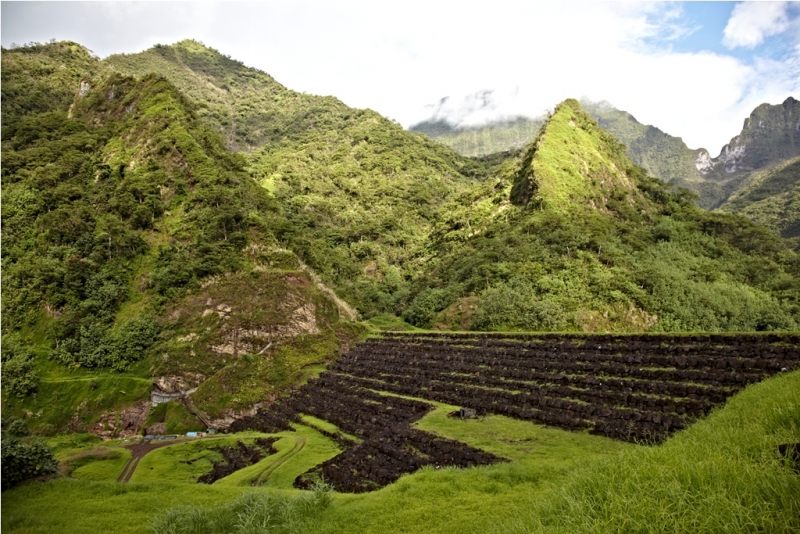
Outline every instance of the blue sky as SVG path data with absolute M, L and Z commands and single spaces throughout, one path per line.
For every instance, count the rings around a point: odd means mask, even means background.
M 674 24 L 684 31 L 670 37 L 660 36 L 644 40 L 652 45 L 669 48 L 675 52 L 695 52 L 706 51 L 734 57 L 746 63 L 753 63 L 756 58 L 764 57 L 780 60 L 793 53 L 797 36 L 790 31 L 785 31 L 772 35 L 764 35 L 762 43 L 752 46 L 733 46 L 733 43 L 726 43 L 725 32 L 735 8 L 741 2 L 683 2 L 674 4 L 675 14 Z M 800 2 L 760 2 L 774 6 L 785 5 L 786 21 L 797 20 Z M 658 24 L 658 20 L 652 20 L 653 24 Z
M 538 116 L 568 97 L 604 100 L 673 135 L 682 137 L 691 148 L 705 147 L 714 155 L 742 128 L 743 120 L 760 103 L 778 104 L 789 96 L 800 97 L 800 2 L 606 2 L 567 0 L 561 2 L 386 0 L 273 0 L 258 2 L 2 2 L 2 44 L 68 39 L 80 42 L 99 55 L 139 52 L 158 43 L 169 44 L 185 38 L 195 38 L 246 64 L 264 70 L 293 90 L 336 96 L 353 107 L 371 108 L 407 127 L 432 115 L 460 125 L 474 125 L 517 115 Z

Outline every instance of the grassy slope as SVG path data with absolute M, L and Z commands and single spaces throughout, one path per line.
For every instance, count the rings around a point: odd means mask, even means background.
M 800 442 L 800 373 L 794 372 L 750 387 L 730 400 L 727 405 L 659 447 L 631 450 L 618 457 L 574 474 L 561 490 L 553 493 L 546 502 L 532 504 L 518 516 L 518 530 L 525 532 L 611 532 L 615 531 L 658 532 L 796 532 L 800 527 L 800 481 L 793 466 L 778 454 L 778 444 Z
M 408 301 L 410 283 L 424 267 L 425 246 L 435 212 L 443 202 L 485 173 L 484 167 L 423 136 L 412 134 L 372 111 L 351 109 L 334 98 L 301 94 L 284 88 L 265 73 L 249 68 L 195 42 L 187 40 L 174 45 L 157 47 L 139 54 L 112 56 L 103 61 L 111 68 L 140 77 L 154 70 L 165 76 L 190 97 L 201 103 L 200 116 L 220 134 L 228 136 L 230 148 L 247 151 L 250 173 L 279 202 L 289 223 L 277 229 L 277 236 L 343 297 L 367 317 L 380 313 L 399 314 Z
M 540 531 L 551 532 L 667 531 L 676 532 L 721 531 L 750 531 L 789 532 L 800 528 L 800 483 L 791 466 L 779 459 L 777 444 L 800 441 L 800 371 L 747 387 L 720 409 L 658 447 L 633 446 L 581 433 L 570 433 L 500 417 L 463 421 L 446 418 L 446 413 L 456 408 L 439 404 L 418 426 L 510 458 L 511 463 L 466 470 L 426 468 L 384 489 L 369 494 L 336 496 L 331 506 L 302 526 L 304 532 L 389 532 Z M 61 479 L 44 483 L 32 482 L 4 493 L 2 528 L 11 532 L 51 532 L 55 525 L 76 532 L 147 532 L 151 518 L 169 508 L 190 503 L 202 506 L 236 497 L 247 489 L 240 487 L 177 484 L 168 482 L 124 485 Z

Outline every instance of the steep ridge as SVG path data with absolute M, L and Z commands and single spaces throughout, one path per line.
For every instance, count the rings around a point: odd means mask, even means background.
M 4 381 L 13 371 L 29 377 L 42 373 L 37 397 L 24 396 L 36 389 L 36 380 L 3 403 L 15 413 L 41 413 L 41 406 L 56 407 L 35 425 L 55 431 L 69 424 L 74 429 L 91 429 L 107 410 L 121 409 L 132 400 L 129 395 L 109 395 L 123 377 L 152 377 L 163 391 L 176 392 L 199 386 L 195 404 L 212 418 L 223 417 L 227 411 L 247 408 L 299 380 L 305 366 L 334 358 L 340 344 L 359 331 L 340 328 L 339 308 L 292 252 L 279 247 L 271 229 L 285 224 L 275 200 L 245 172 L 246 161 L 226 149 L 221 139 L 204 125 L 196 113 L 197 107 L 164 78 L 154 74 L 137 79 L 110 72 L 74 43 L 58 43 L 3 51 L 3 76 L 15 79 L 15 87 L 36 91 L 51 69 L 30 70 L 20 58 L 37 57 L 42 65 L 58 65 L 71 53 L 80 61 L 63 65 L 70 76 L 59 90 L 66 95 L 72 82 L 72 103 L 62 98 L 31 106 L 25 92 L 4 95 L 3 136 L 3 361 Z M 64 384 L 83 376 L 89 390 L 65 394 Z M 124 375 L 107 374 L 112 368 Z
M 707 149 L 689 149 L 681 139 L 671 136 L 652 126 L 641 124 L 629 114 L 604 103 L 584 103 L 588 111 L 597 119 L 599 124 L 628 146 L 628 156 L 653 175 L 665 181 L 690 190 L 699 195 L 697 202 L 700 206 L 709 209 L 718 207 L 752 179 L 753 175 L 783 164 L 789 160 L 800 155 L 800 108 L 796 99 L 789 97 L 780 105 L 761 104 L 744 121 L 743 130 L 722 148 L 718 157 L 712 158 Z
M 379 313 L 399 314 L 407 303 L 410 285 L 424 265 L 426 239 L 440 204 L 487 174 L 484 167 L 423 136 L 406 132 L 398 125 L 372 111 L 352 109 L 335 98 L 301 94 L 284 88 L 265 73 L 252 69 L 194 41 L 184 41 L 171 46 L 158 46 L 139 54 L 112 56 L 103 61 L 112 69 L 140 77 L 152 71 L 160 73 L 198 102 L 199 114 L 207 124 L 228 138 L 230 148 L 246 151 L 249 173 L 271 193 L 289 224 L 276 228 L 277 239 L 294 252 L 366 318 Z
M 582 101 L 582 106 L 599 124 L 627 147 L 627 155 L 637 164 L 654 176 L 677 187 L 683 187 L 698 195 L 697 204 L 701 207 L 708 209 L 718 206 L 728 193 L 718 184 L 707 181 L 698 170 L 695 164 L 697 157 L 696 151 L 689 149 L 680 137 L 674 137 L 653 126 L 640 123 L 630 113 L 617 109 L 605 102 L 596 102 Z
M 198 116 L 225 140 L 229 149 L 236 151 L 250 151 L 266 143 L 279 139 L 288 133 L 292 125 L 300 122 L 323 99 L 313 96 L 288 90 L 266 73 L 253 69 L 194 40 L 185 40 L 170 46 L 160 44 L 142 53 L 113 55 L 103 60 L 103 64 L 116 71 L 126 75 L 140 77 L 156 72 L 168 79 L 188 97 L 199 104 Z M 331 102 L 341 103 L 331 98 Z
M 91 84 L 106 74 L 102 64 L 85 47 L 73 42 L 65 41 L 44 46 L 29 46 L 17 48 L 11 54 L 4 50 L 2 57 L 2 69 L 0 73 L 2 77 L 2 111 L 4 126 L 25 115 L 50 111 L 67 111 L 80 90 L 81 81 Z
M 674 192 L 629 161 L 624 146 L 599 127 L 574 99 L 561 103 L 519 161 L 506 163 L 495 178 L 468 190 L 442 209 L 431 247 L 434 251 L 428 276 L 417 285 L 417 296 L 403 316 L 412 323 L 445 328 L 555 330 L 748 330 L 796 327 L 798 316 L 797 256 L 788 249 L 787 244 L 744 218 L 705 212 L 695 207 L 690 196 Z
M 750 172 L 766 168 L 800 154 L 800 102 L 790 96 L 780 105 L 763 104 L 757 107 L 745 121 L 741 132 L 722 148 L 719 156 L 713 159 L 703 150 L 698 151 L 697 167 L 700 172 L 709 179 L 724 182 L 740 178 Z

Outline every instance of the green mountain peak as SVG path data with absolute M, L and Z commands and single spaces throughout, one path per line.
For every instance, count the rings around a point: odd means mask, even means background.
M 590 208 L 606 211 L 609 199 L 619 196 L 627 196 L 637 190 L 631 174 L 641 173 L 625 154 L 625 146 L 604 130 L 581 107 L 576 99 L 568 99 L 560 104 L 527 149 L 513 183 L 511 198 L 515 204 L 527 204 L 532 201 L 537 205 L 561 212 L 577 209 Z

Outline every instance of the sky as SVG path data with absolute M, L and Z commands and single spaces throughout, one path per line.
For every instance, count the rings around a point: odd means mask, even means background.
M 457 126 L 478 125 L 517 116 L 539 117 L 567 98 L 605 101 L 685 141 L 690 148 L 706 148 L 714 155 L 742 128 L 743 121 L 760 103 L 780 104 L 790 95 L 800 99 L 800 2 L 587 2 L 571 0 L 535 2 L 509 1 L 279 0 L 252 2 L 2 2 L 0 38 L 4 47 L 54 39 L 78 41 L 102 58 L 114 53 L 133 53 L 190 37 L 269 74 L 288 88 L 306 93 L 335 96 L 352 107 L 371 108 L 407 127 L 427 119 L 443 119 Z

